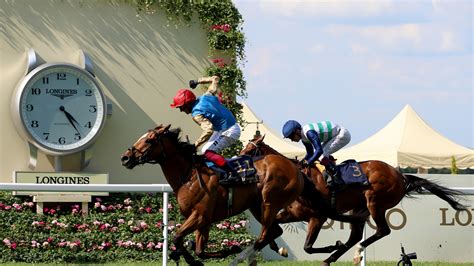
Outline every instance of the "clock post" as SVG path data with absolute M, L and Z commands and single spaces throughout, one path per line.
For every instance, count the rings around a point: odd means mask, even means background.
M 62 170 L 62 157 L 58 155 L 54 157 L 54 164 L 55 172 L 61 172 Z
M 89 183 L 103 184 L 108 183 L 108 175 L 77 172 L 62 172 L 73 169 L 64 164 L 65 159 L 79 161 L 79 172 L 88 165 L 92 155 L 91 147 L 98 137 L 105 125 L 106 117 L 111 114 L 111 105 L 107 104 L 105 95 L 94 75 L 92 61 L 81 49 L 79 53 L 79 59 L 76 64 L 57 62 L 40 64 L 36 52 L 31 48 L 27 54 L 27 63 L 25 76 L 20 81 L 15 91 L 12 102 L 12 108 L 13 120 L 18 131 L 28 142 L 30 160 L 28 164 L 30 169 L 35 170 L 38 163 L 38 152 L 54 158 L 54 172 L 36 172 L 34 176 L 20 172 L 15 173 L 15 182 L 32 182 L 27 178 L 33 178 L 34 183 L 70 183 L 74 184 Z M 38 204 L 38 213 L 42 207 L 43 202 L 59 201 L 76 202 L 80 199 L 83 204 L 83 211 L 87 209 L 87 202 L 91 202 L 91 194 L 81 195 L 64 193 L 64 197 L 37 194 L 34 199 Z

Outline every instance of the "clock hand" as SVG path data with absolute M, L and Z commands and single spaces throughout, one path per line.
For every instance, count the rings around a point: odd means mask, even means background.
M 78 129 L 75 124 L 79 124 L 78 123 L 71 114 L 66 111 L 64 111 L 65 114 L 67 118 L 71 124 L 76 130 L 79 135 L 81 134 L 79 130 Z
M 63 106 L 60 106 L 60 111 L 65 112 L 63 113 L 67 116 L 66 117 L 70 123 L 75 129 L 79 135 L 81 134 L 79 130 L 78 129 L 75 124 L 79 124 L 72 115 L 68 112 L 67 112 Z

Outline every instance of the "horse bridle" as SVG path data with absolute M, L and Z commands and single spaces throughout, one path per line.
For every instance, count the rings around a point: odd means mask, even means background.
M 254 154 L 251 154 L 252 157 L 256 157 L 260 155 L 261 155 L 261 151 L 259 147 L 259 145 L 252 141 L 249 141 L 249 143 L 253 145 L 255 148 L 254 152 L 252 153 Z
M 138 151 L 141 155 L 138 159 L 138 163 L 143 164 L 147 163 L 152 164 L 157 164 L 162 162 L 167 158 L 166 154 L 162 140 L 162 136 L 169 132 L 170 131 L 165 131 L 160 133 L 155 130 L 151 130 L 156 134 L 156 138 L 152 138 L 152 139 L 147 136 L 147 140 L 145 141 L 148 145 L 148 146 L 143 152 L 137 149 L 133 146 L 132 146 L 127 149 L 132 152 L 132 154 L 136 155 L 134 151 Z M 155 159 L 151 159 L 149 154 L 151 153 L 152 147 L 156 144 L 160 145 L 163 151 L 159 156 L 159 158 Z M 190 166 L 186 173 L 188 173 L 185 178 L 180 178 L 183 183 L 190 178 L 188 177 L 193 175 L 192 174 L 192 170 L 194 167 L 194 158 L 193 160 L 192 158 L 193 162 L 191 162 Z
M 133 146 L 129 147 L 128 150 L 135 156 L 137 150 L 141 155 L 138 158 L 138 163 L 141 164 L 149 163 L 150 164 L 155 164 L 159 163 L 165 159 L 166 159 L 166 155 L 163 148 L 163 144 L 161 139 L 161 135 L 166 133 L 167 131 L 164 132 L 160 134 L 160 133 L 155 130 L 152 131 L 156 134 L 156 138 L 151 139 L 147 137 L 146 141 L 144 142 L 148 144 L 148 147 L 143 151 L 137 149 Z M 148 158 L 150 157 L 150 153 L 154 144 L 160 144 L 163 151 L 159 158 L 155 159 Z

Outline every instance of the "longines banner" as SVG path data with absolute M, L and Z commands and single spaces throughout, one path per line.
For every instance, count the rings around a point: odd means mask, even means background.
M 92 184 L 108 184 L 109 177 L 108 174 L 93 173 L 71 172 L 25 172 L 19 171 L 15 172 L 14 181 L 16 183 L 24 183 L 47 184 L 79 184 L 83 185 Z M 19 195 L 49 194 L 90 194 L 92 193 L 64 192 L 39 192 L 19 191 L 14 194 Z M 93 195 L 108 195 L 108 193 L 100 192 L 94 192 Z

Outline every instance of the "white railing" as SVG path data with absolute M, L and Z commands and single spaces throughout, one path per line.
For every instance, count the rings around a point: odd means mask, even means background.
M 168 184 L 89 184 L 85 185 L 77 184 L 46 184 L 24 183 L 0 183 L 0 191 L 24 191 L 47 192 L 162 192 L 163 194 L 163 266 L 167 266 L 168 248 L 168 193 L 173 191 Z

